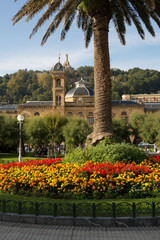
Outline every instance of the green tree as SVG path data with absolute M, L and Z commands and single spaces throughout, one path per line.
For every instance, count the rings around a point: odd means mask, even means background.
M 131 133 L 134 137 L 134 139 L 133 143 L 137 145 L 139 143 L 142 141 L 141 134 L 141 129 L 144 122 L 145 115 L 140 113 L 133 113 L 131 116 L 130 125 L 131 129 Z
M 121 143 L 122 141 L 126 142 L 130 142 L 129 135 L 130 135 L 129 126 L 127 126 L 126 121 L 117 119 L 113 119 L 113 131 L 114 135 L 113 135 L 116 141 L 116 142 L 120 142 Z
M 23 96 L 27 94 L 27 80 L 29 76 L 26 70 L 19 70 L 17 73 L 17 74 L 12 75 L 12 76 L 8 82 L 7 86 L 8 90 L 7 91 L 10 98 L 10 102 L 14 103 L 18 103 L 18 102 L 22 103 L 23 101 Z
M 158 113 L 150 113 L 140 114 L 136 113 L 131 116 L 131 125 L 133 132 L 132 132 L 135 136 L 135 142 L 138 143 L 142 141 L 149 143 L 159 143 L 160 131 L 160 114 Z
M 154 124 L 155 116 L 153 113 L 146 113 L 144 119 L 143 124 L 141 124 L 140 129 L 140 135 L 144 142 L 153 143 L 155 143 L 157 134 L 157 126 Z
M 26 140 L 28 144 L 32 145 L 32 147 L 34 147 L 35 152 L 39 149 L 44 145 L 47 145 L 49 141 L 49 133 L 46 124 L 44 122 L 43 118 L 39 117 L 33 117 L 35 118 L 29 117 L 29 119 L 28 117 L 24 123 L 24 131 L 26 136 Z
M 19 140 L 19 132 L 18 125 L 16 119 L 8 116 L 5 116 L 1 115 L 0 118 L 0 151 L 3 152 L 17 151 L 18 144 Z
M 38 80 L 39 86 L 41 86 L 45 89 L 49 90 L 52 89 L 53 80 L 51 74 L 46 72 L 42 73 L 39 73 L 38 76 Z
M 64 127 L 63 129 L 63 133 L 65 140 L 66 147 L 67 151 L 70 151 L 72 148 L 77 147 L 80 145 L 81 146 L 85 143 L 88 133 L 89 135 L 92 131 L 92 128 L 85 119 L 79 118 L 70 118 L 68 122 Z
M 154 122 L 154 128 L 155 128 L 157 133 L 156 136 L 156 141 L 155 142 L 157 146 L 160 146 L 160 113 L 155 113 Z
M 49 134 L 49 140 L 51 144 L 56 145 L 56 144 L 60 145 L 64 140 L 63 133 L 62 128 L 63 130 L 63 126 L 65 126 L 67 122 L 68 121 L 66 117 L 61 116 L 57 115 L 49 115 L 44 117 L 44 121 L 48 130 Z
M 85 32 L 85 42 L 87 47 L 89 43 L 93 32 L 94 37 L 94 70 L 95 92 L 95 114 L 94 131 L 92 135 L 93 143 L 105 137 L 109 137 L 113 135 L 112 126 L 111 97 L 111 85 L 110 66 L 109 47 L 108 42 L 109 24 L 112 20 L 118 35 L 122 44 L 125 44 L 126 23 L 131 26 L 132 21 L 133 22 L 141 38 L 144 39 L 145 35 L 142 24 L 143 23 L 151 35 L 156 36 L 152 25 L 151 20 L 157 24 L 160 28 L 160 8 L 158 0 L 83 0 L 48 0 L 44 1 L 40 0 L 28 0 L 24 6 L 17 13 L 13 18 L 13 22 L 14 24 L 24 17 L 27 17 L 26 22 L 31 19 L 45 7 L 45 11 L 30 35 L 33 36 L 46 20 L 53 16 L 53 18 L 42 40 L 42 45 L 46 42 L 48 38 L 59 26 L 63 20 L 63 28 L 61 34 L 61 39 L 64 39 L 77 13 L 77 25 Z

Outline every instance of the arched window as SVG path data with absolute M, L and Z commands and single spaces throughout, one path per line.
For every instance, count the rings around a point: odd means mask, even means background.
M 127 122 L 128 121 L 128 117 L 126 112 L 122 112 L 121 115 L 121 119 Z
M 80 111 L 78 114 L 79 117 L 82 117 L 83 115 L 82 111 L 81 113 Z
M 37 112 L 33 114 L 35 115 L 33 116 L 39 116 L 41 115 Z
M 93 116 L 93 112 L 89 112 L 88 114 L 89 116 Z
M 121 114 L 122 116 L 126 116 L 128 114 L 126 112 L 122 112 Z
M 61 87 L 61 81 L 62 80 L 58 79 L 56 81 L 56 87 Z
M 72 112 L 68 112 L 68 116 L 72 116 Z

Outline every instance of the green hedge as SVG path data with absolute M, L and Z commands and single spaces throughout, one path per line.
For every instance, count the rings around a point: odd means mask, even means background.
M 118 143 L 105 145 L 102 142 L 101 144 L 94 146 L 88 146 L 84 148 L 77 148 L 72 151 L 73 152 L 68 153 L 66 157 L 63 161 L 66 162 L 75 162 L 82 163 L 87 160 L 91 160 L 94 162 L 109 162 L 116 163 L 117 161 L 126 163 L 130 162 L 134 162 L 138 164 L 143 161 L 146 157 L 146 156 L 145 152 L 134 145 L 128 144 L 122 144 Z

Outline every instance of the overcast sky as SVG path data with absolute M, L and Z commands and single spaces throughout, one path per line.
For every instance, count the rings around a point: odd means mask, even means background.
M 61 62 L 64 63 L 65 59 L 65 54 L 68 53 L 71 66 L 77 68 L 80 66 L 93 66 L 93 60 L 94 56 L 93 49 L 93 40 L 88 49 L 85 49 L 83 32 L 76 27 L 76 24 L 73 24 L 64 41 L 60 41 L 60 30 L 57 31 L 51 36 L 43 47 L 40 44 L 42 38 L 49 23 L 46 23 L 30 41 L 29 36 L 38 19 L 37 17 L 30 22 L 26 24 L 25 19 L 13 26 L 11 19 L 26 1 L 27 0 L 18 0 L 15 4 L 13 0 L 1 0 L 0 17 L 0 76 L 16 72 L 20 69 L 37 70 L 49 70 L 58 60 L 59 52 L 61 55 Z M 127 70 L 136 67 L 144 69 L 154 69 L 160 71 L 160 30 L 156 26 L 156 37 L 154 38 L 146 31 L 146 40 L 141 40 L 134 27 L 127 28 L 126 41 L 126 45 L 122 46 L 118 38 L 112 23 L 110 25 L 110 31 L 109 35 L 111 67 L 114 68 L 118 68 L 122 70 Z

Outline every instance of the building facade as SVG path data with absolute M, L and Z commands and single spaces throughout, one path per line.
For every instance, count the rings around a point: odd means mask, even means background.
M 75 83 L 75 87 L 66 93 L 65 86 L 65 70 L 67 66 L 71 68 L 71 67 L 68 61 L 68 54 L 64 66 L 59 62 L 54 66 L 52 70 L 53 82 L 53 101 L 29 101 L 24 104 L 19 104 L 17 107 L 17 114 L 22 114 L 25 116 L 42 116 L 48 114 L 57 114 L 64 115 L 70 117 L 82 117 L 86 119 L 90 124 L 94 124 L 94 91 L 88 87 L 86 82 L 82 79 Z M 144 105 L 132 100 L 126 101 L 112 101 L 112 116 L 115 118 L 119 118 L 124 119 L 129 122 L 131 117 L 132 113 L 136 112 L 143 113 L 144 111 Z
M 145 103 L 160 103 L 160 94 L 125 94 L 123 95 L 122 96 L 122 100 L 134 100 Z

